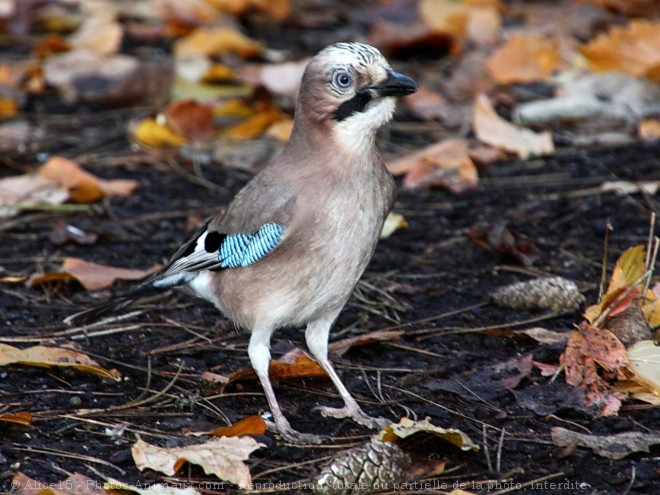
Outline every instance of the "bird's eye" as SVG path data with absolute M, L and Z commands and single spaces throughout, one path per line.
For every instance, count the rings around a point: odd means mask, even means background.
M 334 76 L 334 80 L 337 85 L 341 88 L 347 88 L 351 85 L 352 81 L 352 79 L 351 75 L 345 72 L 339 72 Z

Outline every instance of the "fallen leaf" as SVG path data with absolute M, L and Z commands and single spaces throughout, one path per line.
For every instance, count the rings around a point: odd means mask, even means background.
M 85 171 L 75 162 L 59 156 L 53 156 L 41 167 L 37 170 L 36 175 L 45 179 L 56 186 L 68 190 L 70 201 L 81 203 L 91 202 L 106 196 L 121 196 L 126 197 L 131 195 L 139 185 L 137 181 L 117 179 L 109 180 L 101 179 Z
M 196 55 L 201 54 L 215 57 L 226 54 L 233 54 L 245 59 L 254 57 L 262 54 L 264 48 L 263 44 L 246 36 L 235 29 L 224 27 L 201 27 L 196 29 L 186 37 L 180 39 L 175 43 L 174 50 L 177 57 L 184 57 L 188 55 Z
M 8 413 L 0 414 L 0 422 L 5 422 L 23 425 L 24 426 L 31 426 L 33 419 L 31 412 L 19 412 L 17 413 Z
M 296 357 L 294 363 L 289 363 L 278 360 L 271 360 L 269 368 L 269 376 L 271 380 L 282 379 L 317 378 L 326 376 L 325 372 L 317 362 L 302 353 Z M 227 384 L 242 380 L 252 380 L 257 379 L 256 373 L 250 368 L 235 371 L 230 375 Z
M 477 97 L 474 109 L 473 122 L 474 131 L 478 139 L 484 143 L 515 154 L 519 157 L 524 159 L 530 156 L 546 155 L 554 153 L 554 147 L 551 132 L 536 133 L 528 129 L 515 126 L 502 118 L 496 113 L 489 100 L 485 94 L 481 94 Z
M 580 446 L 589 448 L 599 455 L 606 458 L 614 460 L 618 460 L 637 452 L 650 452 L 650 447 L 654 445 L 660 444 L 660 434 L 644 432 L 627 432 L 602 436 L 584 434 L 576 432 L 560 427 L 551 427 L 551 436 L 554 444 L 561 447 L 576 444 Z
M 536 361 L 533 361 L 532 363 L 534 367 L 538 369 L 541 375 L 545 377 L 551 377 L 557 374 L 561 369 L 559 365 L 553 364 L 544 363 Z
M 333 342 L 329 346 L 329 351 L 334 354 L 341 356 L 345 354 L 349 349 L 379 342 L 383 342 L 398 341 L 405 332 L 401 330 L 378 330 Z
M 636 16 L 652 15 L 657 14 L 658 10 L 657 0 L 587 0 L 591 3 L 611 10 Z
M 403 215 L 395 212 L 390 212 L 386 218 L 380 235 L 380 239 L 384 239 L 389 237 L 395 232 L 400 229 L 408 227 L 408 224 Z
M 183 466 L 187 462 L 200 466 L 206 474 L 212 474 L 222 480 L 236 484 L 239 488 L 246 489 L 252 484 L 249 468 L 244 462 L 253 451 L 265 446 L 249 436 L 242 437 L 224 437 L 214 438 L 203 443 L 180 447 L 164 448 L 149 444 L 138 437 L 136 443 L 132 445 L 131 450 L 134 462 L 139 470 L 151 469 L 170 476 L 175 475 Z
M 228 12 L 239 17 L 253 10 L 259 11 L 271 17 L 276 21 L 282 21 L 288 17 L 291 12 L 291 0 L 206 0 L 212 5 L 219 10 Z
M 432 32 L 448 34 L 459 44 L 468 39 L 478 43 L 491 43 L 495 41 L 501 29 L 501 19 L 497 8 L 487 5 L 471 5 L 467 2 L 457 2 L 450 0 L 422 0 L 418 7 L 420 17 L 424 23 Z
M 69 197 L 69 192 L 46 179 L 32 174 L 22 175 L 24 176 L 9 177 L 0 179 L 0 218 L 7 218 L 17 215 L 23 208 L 40 205 L 58 205 L 66 202 Z
M 479 447 L 461 430 L 452 428 L 446 429 L 435 425 L 431 423 L 431 419 L 427 417 L 422 421 L 414 421 L 408 418 L 404 417 L 396 424 L 391 424 L 387 426 L 375 436 L 385 442 L 393 442 L 410 437 L 417 434 L 424 434 L 440 438 L 464 451 L 478 451 Z
M 24 349 L 20 349 L 4 344 L 0 344 L 0 366 L 4 366 L 10 364 L 21 364 L 31 366 L 44 367 L 48 368 L 53 367 L 71 367 L 81 372 L 97 375 L 103 378 L 108 378 L 117 382 L 121 380 L 121 375 L 116 369 L 109 370 L 100 366 L 87 355 L 72 349 L 42 346 L 35 346 Z
M 491 400 L 518 386 L 522 380 L 531 374 L 532 366 L 532 355 L 528 354 L 521 357 L 517 357 L 482 368 L 474 372 L 466 379 L 460 376 L 439 380 L 433 379 L 424 385 L 431 391 L 442 390 L 459 394 L 463 398 L 470 401 Z
M 508 42 L 494 51 L 486 63 L 486 67 L 491 76 L 500 84 L 525 83 L 547 80 L 560 68 L 561 62 L 559 52 L 559 44 L 556 38 L 548 38 L 538 34 L 530 35 L 513 35 Z
M 274 138 L 283 143 L 288 142 L 292 133 L 293 129 L 294 122 L 292 118 L 285 116 L 282 120 L 278 120 L 269 125 L 267 129 L 264 134 L 264 136 Z
M 388 168 L 395 176 L 406 172 L 403 183 L 406 188 L 416 189 L 432 186 L 443 186 L 453 192 L 458 193 L 477 186 L 478 180 L 477 170 L 469 155 L 468 143 L 462 139 L 447 139 L 389 163 Z
M 139 145 L 157 149 L 176 149 L 189 141 L 186 138 L 172 130 L 168 125 L 162 124 L 151 118 L 147 118 L 138 122 L 131 131 L 133 137 Z
M 609 307 L 611 317 L 626 310 L 631 304 L 641 301 L 640 306 L 644 315 L 651 326 L 660 323 L 660 299 L 652 290 L 648 290 L 645 295 L 640 294 L 644 284 L 640 282 L 636 288 L 630 286 L 641 278 L 646 270 L 645 262 L 646 258 L 646 251 L 644 245 L 637 245 L 626 250 L 619 257 L 614 268 L 608 287 L 598 303 L 586 308 L 584 315 L 587 320 L 592 323 Z M 620 300 L 627 289 L 631 292 L 624 299 Z M 616 307 L 610 308 L 615 303 Z
M 497 222 L 488 222 L 482 221 L 471 226 L 466 233 L 471 240 L 481 247 L 495 254 L 508 258 L 512 258 L 516 260 L 524 266 L 531 266 L 540 257 L 540 251 L 533 243 L 520 239 L 518 235 L 507 228 L 504 224 Z
M 151 268 L 145 270 L 113 267 L 90 262 L 78 258 L 66 257 L 59 271 L 47 274 L 31 276 L 28 281 L 28 287 L 34 287 L 53 280 L 64 280 L 75 279 L 86 289 L 90 291 L 98 290 L 110 287 L 117 280 L 140 280 L 160 269 L 160 265 L 155 265 Z
M 244 418 L 231 426 L 221 427 L 210 432 L 211 435 L 219 437 L 236 437 L 246 435 L 265 435 L 267 428 L 265 421 L 259 416 L 254 415 Z
M 566 347 L 560 358 L 560 362 L 565 372 L 566 382 L 571 385 L 584 388 L 586 393 L 585 408 L 596 408 L 602 416 L 616 415 L 621 405 L 622 394 L 616 392 L 608 382 L 599 375 L 597 364 L 605 370 L 618 376 L 623 377 L 622 373 L 629 363 L 626 351 L 622 343 L 609 330 L 596 328 L 585 322 L 580 325 L 579 331 L 573 331 L 568 339 Z
M 71 36 L 69 40 L 72 46 L 91 50 L 102 55 L 118 53 L 123 35 L 123 29 L 116 19 L 116 13 L 111 10 L 103 10 L 99 9 L 91 15 L 87 16 L 77 31 Z
M 660 81 L 660 21 L 641 20 L 631 20 L 627 26 L 614 26 L 609 31 L 598 36 L 591 42 L 581 47 L 580 51 L 587 58 L 590 68 L 595 72 L 612 71 L 623 72 L 638 77 L 646 77 L 654 81 Z
M 643 340 L 636 343 L 627 350 L 628 362 L 629 360 L 628 368 L 633 374 L 636 381 L 643 384 L 649 388 L 656 396 L 660 396 L 660 346 L 655 342 L 651 340 Z
M 172 102 L 165 110 L 164 113 L 167 123 L 172 129 L 176 133 L 183 136 L 188 139 L 206 139 L 211 137 L 213 130 L 213 107 L 208 104 L 198 102 L 192 99 L 184 99 Z
M 292 62 L 285 62 L 277 64 L 269 64 L 249 65 L 240 69 L 239 80 L 254 87 L 263 86 L 273 95 L 287 100 L 288 106 L 294 106 L 304 71 L 310 59 L 303 59 L 303 60 Z
M 274 106 L 270 106 L 265 109 L 237 124 L 228 128 L 222 133 L 222 137 L 229 139 L 240 140 L 252 139 L 262 134 L 274 123 L 286 118 L 286 115 L 280 110 Z

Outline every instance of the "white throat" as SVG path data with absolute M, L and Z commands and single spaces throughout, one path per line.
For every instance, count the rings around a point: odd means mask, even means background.
M 362 112 L 358 112 L 345 119 L 335 124 L 334 128 L 334 132 L 337 143 L 341 148 L 353 154 L 365 153 L 371 150 L 375 137 L 376 131 L 391 120 L 394 112 L 396 103 L 394 98 L 387 97 L 379 99 L 376 104 Z

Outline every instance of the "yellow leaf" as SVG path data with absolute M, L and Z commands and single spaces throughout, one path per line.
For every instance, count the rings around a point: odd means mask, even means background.
M 0 344 L 0 366 L 12 364 L 20 364 L 39 367 L 71 367 L 82 372 L 96 375 L 105 378 L 109 378 L 117 382 L 121 380 L 121 374 L 116 370 L 109 370 L 100 366 L 87 355 L 71 349 L 60 348 L 56 347 L 36 346 L 24 349 L 20 349 L 4 344 Z
M 139 144 L 158 149 L 177 148 L 186 143 L 187 139 L 183 136 L 172 131 L 169 127 L 160 124 L 153 119 L 148 118 L 139 122 L 133 131 L 133 135 Z
M 223 480 L 233 483 L 244 489 L 248 488 L 252 482 L 248 467 L 244 462 L 255 449 L 265 446 L 248 436 L 242 437 L 224 437 L 214 438 L 204 443 L 182 447 L 164 448 L 149 444 L 138 438 L 137 442 L 131 447 L 132 456 L 139 470 L 151 469 L 171 476 L 177 473 L 186 462 L 200 466 L 206 474 L 212 474 Z
M 251 139 L 264 133 L 272 124 L 285 118 L 285 114 L 280 110 L 274 107 L 270 107 L 265 110 L 258 113 L 246 119 L 242 122 L 231 127 L 223 133 L 223 137 L 230 139 Z
M 11 118 L 17 115 L 18 110 L 18 106 L 17 102 L 13 98 L 5 97 L 0 97 L 0 119 Z
M 646 119 L 642 119 L 638 124 L 638 133 L 641 138 L 646 141 L 655 141 L 660 140 L 660 119 L 656 118 L 650 118 Z

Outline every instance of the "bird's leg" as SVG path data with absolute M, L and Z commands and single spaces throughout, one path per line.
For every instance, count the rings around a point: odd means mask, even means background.
M 277 400 L 268 374 L 270 359 L 270 352 L 269 345 L 273 328 L 259 328 L 253 330 L 248 347 L 248 354 L 253 368 L 259 379 L 267 399 L 274 421 L 276 430 L 288 441 L 298 444 L 317 444 L 322 442 L 323 437 L 312 434 L 301 433 L 293 429 L 284 415 L 281 410 Z
M 340 408 L 334 408 L 322 406 L 315 408 L 320 411 L 322 415 L 326 417 L 343 418 L 349 417 L 358 423 L 372 429 L 382 428 L 391 422 L 383 418 L 377 418 L 367 415 L 362 409 L 346 388 L 337 374 L 328 358 L 328 338 L 331 325 L 336 316 L 336 312 L 331 318 L 321 318 L 309 324 L 306 329 L 305 335 L 308 348 L 314 357 L 330 378 L 337 389 L 344 402 L 344 406 Z

